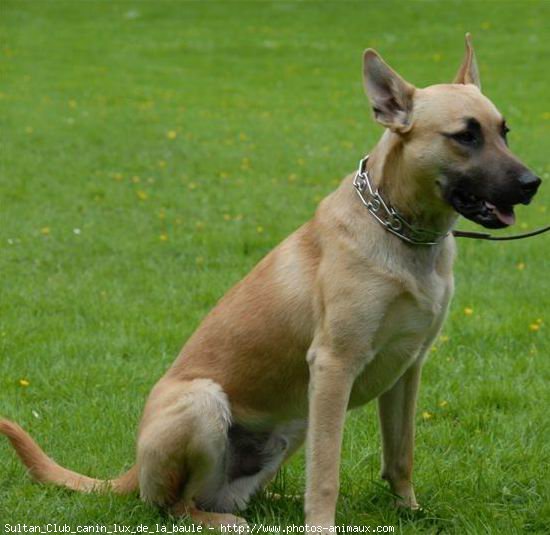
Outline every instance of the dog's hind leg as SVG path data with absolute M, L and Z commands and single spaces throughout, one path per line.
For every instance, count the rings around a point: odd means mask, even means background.
M 274 431 L 270 432 L 257 432 L 251 431 L 239 425 L 233 425 L 229 431 L 229 443 L 227 459 L 227 481 L 217 494 L 211 506 L 214 510 L 225 511 L 241 510 L 246 507 L 251 497 L 268 481 L 274 477 L 284 458 L 290 442 L 285 436 Z
M 226 452 L 226 482 L 215 494 L 211 493 L 203 496 L 197 496 L 196 504 L 205 509 L 226 512 L 245 509 L 251 497 L 261 489 L 274 477 L 284 460 L 300 446 L 304 438 L 306 422 L 302 420 L 295 420 L 290 422 L 283 423 L 271 429 L 262 431 L 235 423 L 230 428 L 228 432 L 229 443 Z
M 139 473 L 140 494 L 144 501 L 161 507 L 175 515 L 187 515 L 196 521 L 214 527 L 242 522 L 240 518 L 227 514 L 211 513 L 199 510 L 195 504 L 195 496 L 215 495 L 225 482 L 226 451 L 228 442 L 227 434 L 231 419 L 230 407 L 226 396 L 219 385 L 207 379 L 199 379 L 183 382 L 163 379 L 154 388 L 146 406 L 138 439 L 137 458 Z

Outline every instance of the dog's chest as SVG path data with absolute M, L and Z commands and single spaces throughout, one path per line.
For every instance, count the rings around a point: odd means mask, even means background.
M 350 406 L 361 405 L 377 397 L 390 388 L 413 363 L 426 345 L 437 332 L 446 311 L 449 296 L 448 287 L 438 276 L 422 281 L 421 291 L 416 287 L 411 287 L 388 304 L 373 338 L 370 354 L 362 371 L 355 382 L 351 395 Z

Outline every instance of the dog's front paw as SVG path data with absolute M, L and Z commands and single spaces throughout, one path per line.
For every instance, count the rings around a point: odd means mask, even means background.
M 401 485 L 395 485 L 392 490 L 394 495 L 394 506 L 401 509 L 405 509 L 413 511 L 419 510 L 420 507 L 416 499 L 415 494 L 413 487 L 410 483 L 408 483 Z
M 396 496 L 394 500 L 394 506 L 400 509 L 405 509 L 413 511 L 416 511 L 421 509 L 420 505 L 417 502 L 413 495 L 412 500 L 410 497 L 406 498 L 401 496 Z

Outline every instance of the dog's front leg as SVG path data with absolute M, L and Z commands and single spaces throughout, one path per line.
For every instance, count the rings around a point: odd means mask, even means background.
M 414 426 L 416 401 L 421 372 L 420 360 L 411 366 L 396 383 L 393 387 L 378 398 L 378 405 L 383 446 L 383 458 L 382 477 L 387 480 L 393 493 L 397 496 L 396 505 L 413 509 L 418 509 L 412 482 L 414 443 Z
M 305 502 L 306 525 L 328 528 L 334 525 L 336 505 L 339 488 L 339 475 L 341 446 L 344 423 L 351 390 L 356 375 L 354 367 L 338 356 L 330 348 L 324 347 L 310 348 L 308 359 L 310 373 L 309 394 L 309 416 L 307 438 L 307 476 Z
M 391 389 L 382 394 L 378 399 L 378 405 L 383 447 L 383 458 L 382 477 L 389 482 L 391 490 L 397 497 L 395 505 L 412 509 L 419 509 L 412 482 L 416 403 L 420 381 L 422 365 L 429 349 L 442 327 L 453 291 L 454 284 L 451 276 L 446 282 L 445 292 L 439 316 L 431 332 L 419 351 L 415 361 L 404 373 Z

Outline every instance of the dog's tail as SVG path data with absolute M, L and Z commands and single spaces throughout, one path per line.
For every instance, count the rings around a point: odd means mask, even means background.
M 8 420 L 0 418 L 0 433 L 7 436 L 19 457 L 29 470 L 30 474 L 35 480 L 45 483 L 53 483 L 76 491 L 87 492 L 106 490 L 111 490 L 119 494 L 126 494 L 137 490 L 139 486 L 137 469 L 135 465 L 119 477 L 113 480 L 101 480 L 88 477 L 62 467 L 45 454 L 32 437 L 17 424 Z

